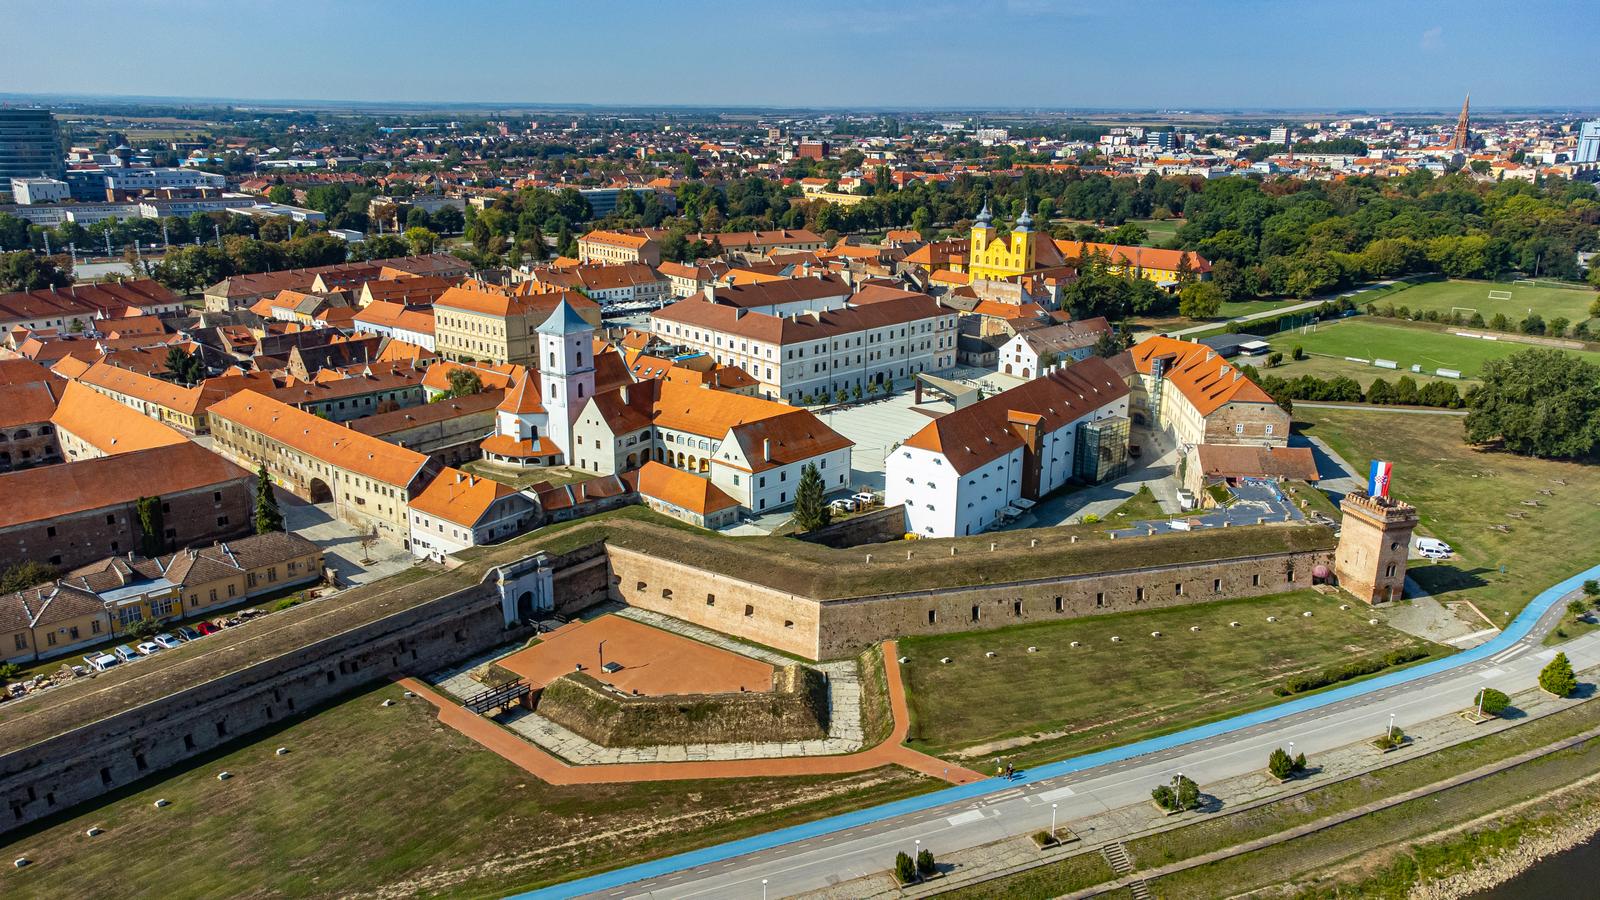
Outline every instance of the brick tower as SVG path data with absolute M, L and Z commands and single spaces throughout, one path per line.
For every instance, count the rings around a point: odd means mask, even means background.
M 1415 507 L 1388 497 L 1372 497 L 1359 489 L 1346 495 L 1341 504 L 1343 516 L 1342 531 L 1336 552 L 1335 573 L 1340 586 L 1355 597 L 1374 605 L 1402 599 L 1411 535 L 1419 520 Z

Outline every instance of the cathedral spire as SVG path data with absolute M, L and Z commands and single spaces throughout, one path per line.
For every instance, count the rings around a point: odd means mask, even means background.
M 1448 145 L 1449 149 L 1465 151 L 1470 149 L 1471 143 L 1469 110 L 1470 104 L 1470 93 L 1464 100 L 1458 119 L 1452 139 Z

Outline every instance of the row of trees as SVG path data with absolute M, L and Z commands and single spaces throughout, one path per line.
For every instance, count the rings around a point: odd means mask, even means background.
M 1381 317 L 1440 323 L 1536 336 L 1569 337 L 1580 340 L 1589 340 L 1593 335 L 1586 319 L 1575 323 L 1566 317 L 1556 316 L 1546 320 L 1539 313 L 1531 313 L 1521 320 L 1513 320 L 1503 313 L 1496 313 L 1487 319 L 1477 311 L 1466 317 L 1456 310 L 1446 313 L 1432 309 L 1411 310 L 1406 305 L 1395 306 L 1392 302 L 1381 305 L 1367 304 L 1367 314 Z M 1600 299 L 1596 299 L 1590 306 L 1590 317 L 1600 317 Z
M 1287 409 L 1292 409 L 1292 402 L 1298 400 L 1319 402 L 1354 403 L 1460 408 L 1470 403 L 1476 389 L 1470 390 L 1464 399 L 1455 384 L 1445 381 L 1432 381 L 1422 385 L 1409 375 L 1401 375 L 1392 384 L 1380 377 L 1364 390 L 1359 382 L 1347 376 L 1336 376 L 1328 380 L 1307 374 L 1292 378 L 1260 373 L 1252 366 L 1243 364 L 1240 371 L 1254 381 L 1272 398 Z

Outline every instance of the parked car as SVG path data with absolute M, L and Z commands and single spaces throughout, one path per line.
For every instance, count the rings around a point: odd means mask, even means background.
M 180 646 L 180 641 L 171 633 L 157 634 L 152 640 L 155 644 L 164 649 L 172 649 Z
M 124 662 L 131 662 L 141 658 L 139 654 L 132 648 L 126 645 L 119 645 L 111 651 L 120 659 Z
M 848 512 L 856 510 L 856 501 L 846 498 L 840 498 L 830 502 L 830 507 L 837 511 Z
M 173 633 L 179 640 L 185 642 L 194 640 L 203 636 L 201 633 L 187 626 L 182 626 L 175 629 Z
M 860 506 L 869 506 L 878 503 L 876 494 L 869 491 L 855 493 L 850 499 L 856 502 Z
M 1448 544 L 1435 538 L 1419 537 L 1416 542 L 1419 554 L 1426 558 L 1435 559 L 1442 559 L 1449 558 L 1453 551 Z
M 83 656 L 84 661 L 91 670 L 98 672 L 105 671 L 119 664 L 121 660 L 118 656 L 108 653 L 100 653 Z
M 203 621 L 194 625 L 194 630 L 198 632 L 201 636 L 209 635 L 221 631 L 220 627 L 208 621 Z
M 145 641 L 138 644 L 136 647 L 137 652 L 143 656 L 151 656 L 163 649 L 161 646 L 151 641 Z

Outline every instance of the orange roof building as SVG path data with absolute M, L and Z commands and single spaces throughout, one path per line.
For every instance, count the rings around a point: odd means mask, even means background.
M 1134 418 L 1170 432 L 1180 445 L 1219 444 L 1241 444 L 1286 447 L 1291 418 L 1266 392 L 1208 346 L 1158 335 L 1144 340 L 1127 351 L 1135 374 L 1132 405 Z
M 427 456 L 340 425 L 249 389 L 212 405 L 209 412 L 215 451 L 249 469 L 265 466 L 274 482 L 312 503 L 331 503 L 336 517 L 364 531 L 373 530 L 382 538 L 409 548 L 410 525 L 406 505 L 428 482 L 430 461 Z
M 981 533 L 1020 511 L 1019 501 L 1032 502 L 1076 478 L 1093 482 L 1126 458 L 1130 390 L 1126 382 L 1104 359 L 1095 356 L 933 419 L 885 459 L 885 505 L 906 507 L 908 530 L 924 537 L 950 537 Z
M 524 532 L 539 523 L 536 503 L 526 495 L 505 484 L 453 468 L 446 468 L 410 502 L 410 548 L 415 557 L 436 559 L 466 548 L 500 541 Z
M 651 460 L 625 477 L 633 484 L 643 503 L 654 510 L 701 527 L 713 529 L 724 527 L 737 521 L 739 502 L 707 479 Z
M 146 416 L 82 383 L 69 381 L 50 420 L 56 431 L 63 456 L 69 461 L 102 457 L 187 442 L 188 438 L 174 428 Z

